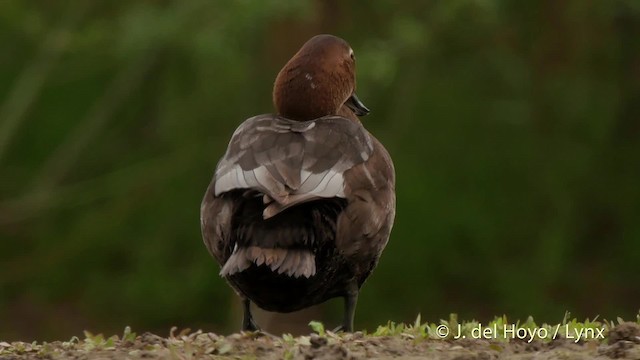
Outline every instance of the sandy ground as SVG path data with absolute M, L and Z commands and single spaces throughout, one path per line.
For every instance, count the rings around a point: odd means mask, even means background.
M 315 334 L 297 337 L 277 337 L 261 333 L 244 333 L 225 336 L 201 332 L 172 334 L 166 338 L 149 333 L 138 336 L 127 332 L 121 337 L 106 338 L 89 334 L 82 340 L 73 338 L 69 341 L 38 344 L 16 342 L 12 343 L 0 342 L 0 359 L 201 359 L 415 359 L 451 359 L 462 360 L 513 359 L 608 359 L 613 358 L 640 359 L 640 326 L 635 323 L 624 323 L 614 328 L 606 334 L 606 339 L 575 342 L 569 339 L 559 339 L 548 341 L 534 340 L 530 343 L 520 340 L 490 340 L 460 339 L 456 340 L 422 339 L 406 333 L 394 336 L 366 336 L 360 333 L 338 335 L 328 332 L 322 336 Z

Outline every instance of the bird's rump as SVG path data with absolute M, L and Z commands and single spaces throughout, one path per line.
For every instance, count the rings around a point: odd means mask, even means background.
M 224 195 L 235 199 L 235 210 L 230 222 L 230 233 L 234 243 L 232 252 L 219 273 L 224 277 L 244 271 L 252 265 L 269 267 L 274 273 L 295 277 L 303 276 L 308 278 L 316 274 L 316 256 L 327 243 L 335 243 L 338 217 L 346 205 L 346 200 L 336 198 L 311 201 L 283 211 L 275 217 L 264 219 L 262 213 L 264 205 L 255 191 L 253 195 L 236 190 Z

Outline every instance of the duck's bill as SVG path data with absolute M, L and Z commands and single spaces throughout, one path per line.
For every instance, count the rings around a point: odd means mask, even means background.
M 364 116 L 366 115 L 371 111 L 362 103 L 354 92 L 347 100 L 344 104 L 349 108 L 358 116 Z

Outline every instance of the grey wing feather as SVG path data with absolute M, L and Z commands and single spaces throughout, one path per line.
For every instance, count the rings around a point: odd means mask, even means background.
M 273 115 L 260 115 L 244 121 L 234 133 L 225 155 L 219 163 L 216 170 L 214 183 L 216 196 L 233 189 L 244 188 L 252 188 L 262 192 L 275 201 L 269 209 L 265 210 L 265 217 L 272 216 L 290 206 L 317 198 L 340 196 L 344 198 L 344 172 L 349 169 L 368 160 L 374 148 L 369 134 L 359 123 L 337 116 L 329 116 L 305 122 L 294 121 Z

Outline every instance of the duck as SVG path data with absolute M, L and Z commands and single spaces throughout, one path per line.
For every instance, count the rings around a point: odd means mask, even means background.
M 352 332 L 360 289 L 377 265 L 390 236 L 396 212 L 395 171 L 391 157 L 380 141 L 364 128 L 359 118 L 371 112 L 356 95 L 355 52 L 343 38 L 323 33 L 310 38 L 276 75 L 272 95 L 275 113 L 254 116 L 241 123 L 232 135 L 225 153 L 219 161 L 201 204 L 200 218 L 203 241 L 208 251 L 221 267 L 220 274 L 240 297 L 243 305 L 242 331 L 259 331 L 251 312 L 251 303 L 267 311 L 286 313 L 301 310 L 337 297 L 344 300 L 344 314 L 342 322 L 335 331 Z

